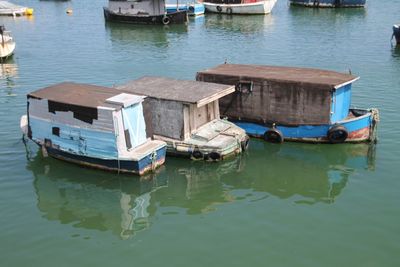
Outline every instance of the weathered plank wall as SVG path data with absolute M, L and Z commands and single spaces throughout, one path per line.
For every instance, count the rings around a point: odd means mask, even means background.
M 174 101 L 156 99 L 149 97 L 144 100 L 143 104 L 143 108 L 145 116 L 147 135 L 148 137 L 152 137 L 154 135 L 158 135 L 180 140 L 184 139 L 184 120 L 183 103 Z

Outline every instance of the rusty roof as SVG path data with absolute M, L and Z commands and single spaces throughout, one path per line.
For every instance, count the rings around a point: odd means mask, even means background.
M 199 107 L 218 99 L 235 91 L 234 86 L 213 83 L 183 80 L 177 80 L 169 78 L 161 77 L 146 76 L 139 79 L 131 81 L 126 84 L 118 86 L 116 88 L 123 91 L 135 94 L 143 95 L 154 98 L 175 101 L 193 104 L 195 104 Z
M 309 84 L 318 85 L 326 89 L 331 89 L 340 87 L 346 84 L 351 83 L 358 79 L 360 77 L 333 71 L 309 68 L 275 66 L 255 65 L 231 64 L 223 64 L 216 67 L 208 69 L 198 72 L 198 75 L 205 74 L 211 75 L 238 76 L 242 79 L 256 78 L 274 81 Z
M 97 108 L 99 106 L 110 106 L 110 104 L 106 103 L 106 100 L 121 93 L 121 92 L 113 88 L 99 86 L 87 84 L 83 84 L 70 82 L 65 82 L 53 85 L 52 85 L 36 91 L 29 93 L 27 97 L 32 97 L 41 99 L 45 99 L 60 103 L 77 105 L 80 106 Z

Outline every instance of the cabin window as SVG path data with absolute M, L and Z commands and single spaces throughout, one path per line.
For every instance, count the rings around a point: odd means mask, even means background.
M 131 8 L 134 9 L 134 5 L 132 3 Z
M 58 136 L 60 136 L 60 128 L 58 127 L 52 127 L 52 134 Z
M 240 81 L 236 86 L 236 91 L 242 93 L 246 93 L 248 94 L 252 92 L 253 90 L 253 82 L 251 81 Z

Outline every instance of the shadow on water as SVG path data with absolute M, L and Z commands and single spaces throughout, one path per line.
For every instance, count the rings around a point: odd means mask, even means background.
M 204 19 L 205 28 L 212 29 L 224 30 L 230 33 L 233 32 L 246 34 L 262 32 L 266 29 L 271 28 L 274 24 L 274 19 L 272 15 L 267 15 L 235 16 L 223 14 L 207 14 Z
M 250 150 L 246 155 L 216 164 L 169 158 L 167 164 L 158 173 L 141 178 L 136 176 L 122 175 L 82 168 L 78 166 L 49 158 L 43 158 L 39 153 L 28 162 L 27 169 L 33 172 L 34 178 L 33 183 L 37 198 L 37 206 L 45 219 L 80 228 L 111 232 L 123 240 L 134 236 L 139 231 L 147 229 L 151 226 L 153 217 L 158 213 L 161 217 L 182 214 L 193 215 L 215 211 L 219 205 L 242 200 L 245 198 L 237 196 L 237 190 L 242 191 L 262 192 L 283 199 L 294 197 L 297 204 L 332 203 L 346 185 L 350 175 L 360 170 L 375 171 L 375 153 L 374 146 L 362 145 L 344 145 L 330 146 L 287 144 L 280 146 L 268 144 L 257 140 L 252 140 Z
M 0 64 L 0 85 L 1 91 L 5 90 L 6 96 L 10 96 L 14 95 L 13 89 L 17 86 L 18 72 L 18 66 L 14 61 L 12 57 L 1 63 Z
M 397 58 L 395 59 L 400 60 L 400 44 L 393 44 L 392 42 L 392 54 L 393 58 Z
M 249 189 L 258 192 L 266 192 L 282 199 L 286 199 L 294 197 L 296 203 L 303 204 L 314 204 L 319 202 L 328 203 L 333 203 L 335 199 L 341 192 L 346 185 L 350 175 L 360 170 L 375 171 L 375 146 L 363 144 L 354 145 L 314 145 L 289 143 L 281 145 L 268 144 L 264 142 L 256 140 L 252 140 L 251 146 L 245 161 L 246 168 L 238 175 L 234 178 L 230 177 L 226 177 L 222 181 L 236 189 Z
M 134 44 L 149 44 L 156 47 L 166 47 L 169 43 L 169 39 L 173 36 L 178 35 L 187 34 L 188 29 L 187 25 L 167 25 L 169 26 L 157 25 L 154 26 L 150 25 L 134 25 L 121 23 L 107 22 L 105 24 L 106 31 L 110 37 L 111 43 L 116 43 L 120 46 L 128 46 Z

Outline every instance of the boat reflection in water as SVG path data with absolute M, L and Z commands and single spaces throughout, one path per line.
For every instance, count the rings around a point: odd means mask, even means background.
M 375 171 L 375 145 L 361 144 L 346 144 L 335 146 L 302 144 L 296 143 L 286 143 L 282 145 L 270 144 L 253 138 L 246 161 L 246 167 L 240 175 L 234 178 L 230 177 L 222 180 L 225 184 L 229 184 L 235 189 L 249 189 L 255 192 L 266 192 L 270 195 L 278 197 L 282 199 L 293 199 L 294 202 L 300 204 L 333 203 L 346 185 L 348 180 L 354 173 L 362 171 Z
M 154 26 L 150 27 L 147 25 L 134 25 L 115 23 L 109 22 L 105 24 L 107 34 L 108 33 L 113 44 L 118 44 L 118 49 L 122 48 L 130 50 L 134 49 L 138 49 L 139 53 L 144 47 L 132 47 L 132 44 L 145 45 L 150 45 L 158 47 L 163 47 L 169 44 L 169 39 L 175 35 L 186 34 L 188 30 L 187 25 Z
M 37 206 L 47 220 L 58 221 L 62 224 L 69 224 L 77 228 L 89 229 L 101 231 L 109 231 L 123 239 L 127 239 L 133 236 L 139 231 L 149 228 L 151 224 L 151 219 L 157 212 L 163 215 L 172 215 L 158 210 L 164 207 L 171 209 L 180 208 L 186 210 L 186 214 L 196 214 L 212 210 L 212 206 L 219 203 L 224 203 L 232 200 L 228 193 L 224 192 L 224 186 L 219 179 L 219 174 L 235 172 L 241 169 L 241 163 L 240 158 L 218 164 L 209 164 L 202 162 L 189 162 L 176 159 L 168 160 L 172 168 L 163 168 L 156 174 L 146 176 L 140 179 L 136 177 L 116 174 L 81 168 L 71 164 L 66 164 L 49 158 L 45 159 L 39 154 L 29 161 L 27 168 L 34 173 L 34 187 L 37 197 Z
M 34 174 L 34 186 L 37 197 L 37 207 L 47 220 L 68 224 L 78 228 L 110 232 L 122 239 L 133 237 L 137 232 L 147 229 L 155 222 L 154 217 L 161 221 L 166 216 L 179 216 L 205 214 L 216 211 L 228 203 L 234 203 L 240 201 L 254 201 L 254 196 L 258 199 L 267 199 L 271 196 L 299 204 L 333 203 L 340 194 L 351 176 L 358 172 L 370 172 L 375 170 L 375 147 L 365 144 L 332 146 L 295 144 L 276 145 L 253 139 L 248 152 L 240 157 L 214 164 L 185 161 L 175 158 L 169 159 L 167 165 L 156 174 L 139 179 L 135 177 L 84 169 L 49 158 L 45 159 L 39 154 L 29 162 L 28 167 Z
M 263 31 L 267 29 L 271 29 L 274 23 L 274 19 L 272 15 L 252 16 L 236 16 L 216 14 L 208 14 L 204 18 L 205 27 L 209 29 L 213 29 L 224 30 L 235 33 L 242 33 L 246 34 L 253 33 L 257 33 Z
M 14 63 L 13 59 L 9 58 L 5 63 L 0 63 L 0 88 L 4 89 L 5 87 L 7 96 L 11 96 L 15 94 L 11 90 L 16 87 L 17 84 L 16 79 L 18 79 L 18 65 Z M 4 92 L 1 92 L 2 90 L 0 91 L 1 95 Z

